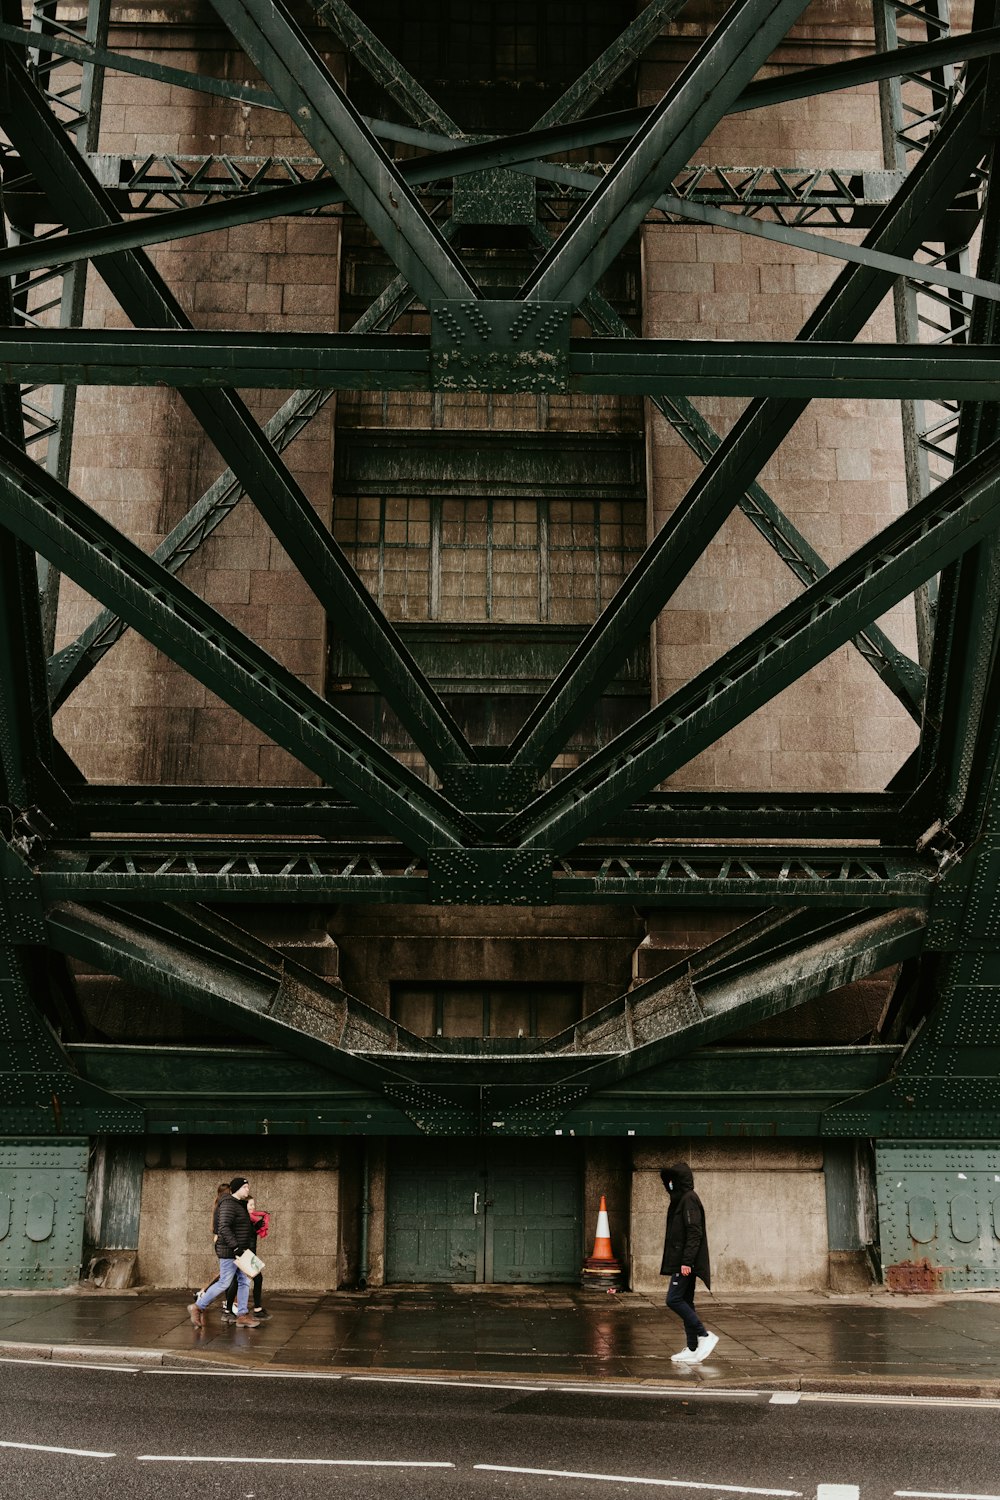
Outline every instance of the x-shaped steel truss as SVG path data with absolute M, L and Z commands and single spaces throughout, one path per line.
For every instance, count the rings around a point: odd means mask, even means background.
M 802 0 L 738 0 L 654 108 L 592 121 L 581 118 L 680 7 L 653 3 L 525 137 L 471 142 L 341 0 L 315 7 L 414 122 L 411 131 L 363 119 L 280 0 L 214 0 L 218 14 L 266 81 L 266 90 L 190 77 L 190 86 L 287 110 L 322 167 L 313 180 L 127 223 L 52 109 L 42 75 L 24 67 L 20 18 L 8 0 L 1 29 L 5 190 L 11 201 L 38 202 L 64 232 L 0 250 L 0 275 L 21 277 L 91 259 L 140 334 L 11 329 L 0 341 L 0 367 L 7 381 L 174 383 L 230 469 L 149 558 L 25 454 L 21 425 L 8 397 L 0 446 L 4 546 L 0 763 L 11 826 L 4 833 L 3 926 L 8 1014 L 25 1014 L 24 953 L 47 947 L 128 969 L 143 941 L 138 919 L 64 904 L 224 900 L 731 903 L 801 911 L 773 950 L 754 930 L 736 943 L 722 997 L 688 1015 L 654 995 L 643 1013 L 667 1014 L 660 1051 L 635 1043 L 635 1005 L 621 1001 L 615 1058 L 570 1071 L 588 1089 L 747 1020 L 734 996 L 762 966 L 787 1005 L 919 951 L 949 868 L 975 884 L 975 856 L 962 854 L 989 816 L 997 773 L 991 667 L 1000 599 L 994 537 L 1000 514 L 995 345 L 1000 262 L 995 204 L 984 197 L 996 134 L 989 107 L 1000 33 L 983 10 L 969 34 L 907 49 L 906 69 L 969 62 L 963 94 L 858 248 L 735 214 L 672 192 L 682 170 L 723 114 L 903 72 L 894 53 L 760 83 L 751 81 L 802 10 Z M 281 462 L 280 452 L 336 388 L 506 389 L 636 391 L 649 395 L 706 467 L 503 755 L 486 760 L 462 732 Z M 150 790 L 87 788 L 52 735 L 51 714 L 131 626 L 335 789 L 324 801 L 323 842 L 277 849 L 266 817 L 248 810 L 237 838 L 185 846 L 185 822 L 168 793 L 150 820 Z M 336 204 L 347 203 L 377 238 L 400 275 L 351 331 L 297 351 L 308 382 L 262 431 L 219 370 L 246 373 L 247 340 L 199 334 L 141 247 L 222 227 Z M 876 809 L 772 797 L 766 814 L 778 836 L 812 835 L 812 845 L 753 847 L 739 797 L 700 810 L 716 842 L 706 846 L 682 804 L 675 844 L 663 846 L 663 779 L 850 639 L 923 727 L 920 751 Z M 820 249 L 847 262 L 791 347 L 755 364 L 750 350 L 723 349 L 724 377 L 755 398 L 727 437 L 718 438 L 687 397 L 713 387 L 707 353 L 634 338 L 596 289 L 601 277 L 652 211 Z M 955 475 L 844 563 L 830 570 L 759 486 L 758 475 L 825 378 L 892 396 L 947 393 L 964 401 Z M 437 792 L 186 589 L 175 574 L 244 494 L 256 505 L 441 782 Z M 540 791 L 547 770 L 737 504 L 806 587 L 800 598 L 569 776 Z M 555 238 L 537 222 L 538 264 L 513 300 L 485 299 L 456 247 L 455 225 L 431 212 L 419 188 L 499 165 L 567 184 L 580 206 Z M 945 351 L 850 346 L 899 275 L 944 287 L 972 304 L 972 347 Z M 31 551 L 81 584 L 105 608 L 90 628 L 46 664 L 29 563 Z M 888 607 L 943 570 L 942 609 L 928 680 L 874 625 Z M 987 209 L 977 277 L 913 259 L 970 186 Z M 159 932 L 146 955 L 151 987 L 191 974 L 188 931 Z M 174 71 L 52 34 L 48 52 L 175 82 Z M 361 1068 L 411 1112 L 425 1065 L 402 1086 L 376 1060 L 354 1063 L 341 1034 L 324 1039 L 334 1066 Z M 626 140 L 612 168 L 597 178 L 547 159 L 591 143 Z M 231 1007 L 260 1011 L 268 960 L 258 954 L 252 983 L 228 954 Z M 276 382 L 287 386 L 294 361 L 281 335 L 254 341 Z M 430 340 L 394 337 L 392 325 L 415 300 L 431 313 Z M 248 800 L 221 788 L 201 816 L 218 837 L 218 809 Z M 381 144 L 397 138 L 425 153 L 396 162 Z M 598 337 L 570 337 L 576 310 Z M 829 907 L 845 925 L 830 954 Z M 529 1063 L 518 1082 L 532 1121 Z M 816 841 L 835 825 L 837 845 Z

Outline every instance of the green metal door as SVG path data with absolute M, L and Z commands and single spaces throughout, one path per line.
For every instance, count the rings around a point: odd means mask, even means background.
M 88 1142 L 84 1139 L 59 1141 L 26 1141 L 0 1146 L 0 1288 L 64 1287 L 78 1282 L 82 1255 L 88 1156 Z
M 449 1282 L 544 1283 L 575 1281 L 579 1275 L 582 1251 L 581 1204 L 582 1175 L 575 1141 L 483 1143 L 396 1141 L 390 1164 L 387 1193 L 386 1280 L 391 1283 Z
M 426 1282 L 471 1283 L 482 1279 L 483 1247 L 482 1212 L 483 1180 L 476 1156 L 461 1143 L 450 1140 L 431 1153 L 426 1150 L 427 1143 L 401 1143 L 390 1170 L 387 1195 L 386 1274 L 387 1282 L 422 1283 Z
M 581 1175 L 577 1161 L 567 1160 L 563 1151 L 545 1151 L 545 1142 L 534 1142 L 528 1158 L 521 1147 L 515 1156 L 500 1149 L 488 1165 L 485 1280 L 494 1283 L 561 1282 L 578 1280 L 581 1267 Z

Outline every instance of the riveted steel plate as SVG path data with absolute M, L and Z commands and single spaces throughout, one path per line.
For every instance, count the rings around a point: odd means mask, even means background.
M 446 767 L 442 779 L 444 793 L 460 806 L 469 810 L 506 811 L 519 809 L 538 789 L 538 776 L 534 770 L 500 765 L 463 764 Z
M 552 901 L 553 881 L 550 855 L 545 852 L 500 848 L 432 850 L 428 859 L 432 902 L 439 904 L 527 905 L 546 904 Z
M 901 1290 L 916 1291 L 1000 1288 L 1000 1239 L 997 1231 L 996 1206 L 1000 1198 L 1000 1151 L 970 1147 L 937 1149 L 929 1146 L 878 1145 L 876 1155 L 881 1256 L 888 1286 Z
M 431 304 L 431 376 L 433 389 L 547 393 L 564 392 L 568 387 L 568 361 L 572 307 L 570 303 L 507 301 L 467 301 L 456 299 Z
M 58 1287 L 72 1285 L 78 1280 L 82 1255 L 88 1155 L 88 1141 L 76 1138 L 57 1142 L 27 1141 L 0 1147 L 0 1206 L 0 1223 L 6 1221 L 6 1233 L 0 1235 L 0 1288 Z

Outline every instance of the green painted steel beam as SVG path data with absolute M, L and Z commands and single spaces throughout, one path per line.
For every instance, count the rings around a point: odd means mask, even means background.
M 754 482 L 739 498 L 739 508 L 803 585 L 809 586 L 829 571 L 827 564 L 758 482 Z M 871 625 L 854 637 L 853 645 L 914 718 L 921 720 L 926 678 L 922 668 L 906 656 L 877 625 Z M 705 465 L 723 441 L 694 405 L 682 395 L 668 399 L 662 396 L 651 398 L 654 406 Z M 610 305 L 596 293 L 587 298 L 581 310 L 597 335 L 621 339 L 632 337 L 631 331 Z
M 567 850 L 648 791 L 851 638 L 860 626 L 878 617 L 1000 524 L 1000 441 L 870 541 L 693 680 L 643 716 L 619 738 L 567 775 L 507 827 L 507 839 L 518 837 L 522 846 Z
M 133 1104 L 79 1077 L 40 1007 L 51 979 L 37 957 L 44 940 L 44 925 L 33 882 L 22 857 L 0 839 L 0 1036 L 0 1131 L 8 1135 L 108 1132 L 126 1134 L 142 1130 L 142 1114 Z M 33 947 L 20 946 L 26 934 Z
M 736 113 L 868 84 L 883 79 L 995 54 L 1000 47 L 1000 27 L 958 34 L 888 52 L 797 71 L 750 84 L 729 108 L 728 113 Z M 272 91 L 231 79 L 221 79 L 79 41 L 76 34 L 46 36 L 6 23 L 0 23 L 0 39 L 19 47 L 178 87 L 274 111 L 285 108 Z M 648 4 L 624 34 L 538 122 L 538 129 L 561 120 L 579 120 L 616 81 L 621 71 L 636 62 L 667 19 L 682 8 L 671 0 L 665 5 Z M 577 143 L 580 147 L 632 137 L 648 116 L 648 109 L 617 111 L 595 120 L 583 121 Z M 451 134 L 445 113 L 432 100 L 427 110 L 406 109 L 423 131 Z M 371 32 L 356 17 L 350 46 L 366 69 L 371 59 L 364 54 L 362 34 Z M 349 36 L 330 19 L 334 10 L 348 10 L 336 0 L 312 6 L 344 41 Z M 365 120 L 372 132 L 389 140 L 405 139 L 391 121 Z M 409 97 L 430 96 L 410 77 Z M 399 80 L 391 75 L 377 78 L 389 93 Z M 405 103 L 402 90 L 395 95 L 397 103 Z
M 589 197 L 522 287 L 521 296 L 530 301 L 578 303 L 592 290 L 674 176 L 720 120 L 804 8 L 804 0 L 738 0 L 725 15 L 617 159 L 604 181 Z
M 578 120 L 592 108 L 626 71 L 640 60 L 648 47 L 660 34 L 666 24 L 684 9 L 687 0 L 650 0 L 620 35 L 539 119 L 537 128 Z
M 241 481 L 231 469 L 220 475 L 150 555 L 170 572 L 177 573 L 232 510 L 239 504 L 246 491 Z M 59 706 L 128 629 L 127 623 L 112 611 L 104 610 L 72 641 L 49 660 L 49 680 L 53 708 Z M 264 427 L 264 436 L 278 453 L 288 446 L 332 396 L 330 392 L 305 389 L 294 392 Z M 361 316 L 352 331 L 359 334 L 389 328 L 412 294 L 399 277 Z M 430 689 L 417 669 L 411 689 L 419 694 Z M 407 652 L 403 662 L 404 669 L 411 658 Z M 406 715 L 399 715 L 405 724 Z
M 1000 289 L 995 280 L 981 279 L 950 270 L 935 260 L 919 261 L 879 251 L 863 245 L 855 246 L 814 230 L 803 230 L 783 222 L 768 222 L 727 206 L 716 206 L 689 196 L 682 198 L 670 193 L 659 196 L 653 208 L 669 222 L 700 222 L 737 233 L 807 250 L 843 262 L 867 266 L 932 287 L 940 286 L 967 296 L 981 296 L 994 301 L 1000 300 Z M 538 177 L 566 184 L 596 187 L 604 179 L 582 170 L 536 163 L 533 170 Z M 973 221 L 966 226 L 970 237 L 976 226 Z
M 448 901 L 448 884 L 429 879 L 428 864 L 396 846 L 269 840 L 251 847 L 245 838 L 223 846 L 205 839 L 133 841 L 103 838 L 92 842 L 60 840 L 35 856 L 37 890 L 46 902 L 268 902 L 402 904 Z M 551 864 L 551 879 L 539 904 L 580 905 L 630 904 L 746 907 L 821 906 L 876 909 L 926 906 L 938 877 L 937 862 L 898 848 L 803 845 L 712 845 L 700 841 L 676 844 L 588 846 Z M 454 901 L 472 899 L 464 891 Z
M 362 1083 L 379 1088 L 398 1079 L 394 1054 L 386 1049 L 385 1027 L 378 1027 L 374 1013 L 300 967 L 283 965 L 278 954 L 270 961 L 257 948 L 246 944 L 242 953 L 224 941 L 209 923 L 191 937 L 159 919 L 159 913 L 139 915 L 111 907 L 97 908 L 63 903 L 47 910 L 45 921 L 48 945 L 56 951 L 202 1015 Z
M 43 807 L 51 814 L 62 800 L 54 770 L 54 743 L 44 678 L 45 674 L 37 570 L 32 551 L 0 527 L 0 797 L 14 816 L 31 808 Z
M 588 1066 L 578 1049 L 574 1054 L 581 1068 L 564 1080 L 564 1087 L 604 1088 L 702 1047 L 916 955 L 920 950 L 926 914 L 917 909 L 892 912 L 849 914 L 838 921 L 819 920 L 813 934 L 798 932 L 794 941 L 784 944 L 779 933 L 771 950 L 754 942 L 742 962 L 738 945 L 730 944 L 724 966 L 706 963 L 704 973 L 699 972 L 698 955 L 680 974 L 672 971 L 588 1019 L 585 1042 L 599 1052 L 614 1051 L 614 1056 L 600 1056 Z
M 452 806 L 228 622 L 12 446 L 0 439 L 0 485 L 8 527 L 96 598 L 115 609 L 156 646 L 326 780 L 336 780 L 385 829 L 422 849 L 461 843 L 468 826 Z
M 446 136 L 458 136 L 463 133 L 455 123 L 344 0 L 309 0 L 310 7 L 344 45 L 352 62 L 361 65 L 394 103 L 403 109 L 420 129 L 439 131 Z
M 283 108 L 272 92 L 233 80 L 221 79 L 158 63 L 148 58 L 141 58 L 78 40 L 77 32 L 61 36 L 43 35 L 5 22 L 0 24 L 0 41 L 50 57 L 60 57 L 101 68 L 144 78 L 155 82 L 206 93 L 263 108 L 276 109 Z
M 1000 544 L 995 536 L 985 540 L 942 575 L 939 588 L 924 732 L 921 741 L 921 774 L 935 781 L 941 817 L 961 824 L 961 835 L 967 842 L 976 836 L 983 814 L 983 793 L 990 787 L 989 755 L 984 768 L 980 751 L 995 726 L 996 706 L 988 700 L 995 673 L 997 646 L 996 622 L 1000 611 Z M 1000 399 L 964 404 L 960 415 L 955 447 L 956 462 L 962 462 L 1000 435 Z M 988 187 L 979 254 L 980 273 L 1000 278 L 1000 190 L 994 177 Z M 969 340 L 977 346 L 1000 347 L 1000 307 L 981 300 L 972 305 Z
M 470 754 L 468 743 L 359 579 L 243 403 L 230 391 L 208 393 L 186 390 L 184 399 L 327 611 L 333 613 L 400 720 L 431 763 L 461 764 Z M 5 46 L 6 88 L 0 99 L 0 123 L 43 188 L 59 199 L 69 229 L 92 228 L 119 221 L 119 214 L 24 72 L 19 59 Z M 190 322 L 144 252 L 134 251 L 104 258 L 100 273 L 135 327 L 189 329 Z
M 193 833 L 217 835 L 220 828 L 239 838 L 278 834 L 283 838 L 307 835 L 328 842 L 372 841 L 378 829 L 352 805 L 324 788 L 156 785 L 120 785 L 93 783 L 72 788 L 72 796 L 60 816 L 59 829 L 70 837 L 88 833 L 181 837 Z M 623 845 L 639 846 L 643 840 L 708 837 L 714 840 L 760 837 L 773 841 L 794 838 L 915 842 L 932 820 L 927 806 L 911 805 L 903 793 L 782 793 L 673 791 L 656 793 L 626 810 L 606 836 Z M 507 821 L 508 814 L 478 815 L 476 820 L 488 830 Z
M 422 301 L 478 296 L 474 281 L 364 122 L 280 0 L 212 0 L 215 10 L 279 97 L 292 120 L 343 189 L 352 204 Z
M 427 390 L 432 388 L 432 351 L 425 335 L 265 334 L 191 330 L 0 330 L 0 379 L 35 383 L 62 380 L 101 385 L 166 385 L 185 390 L 227 388 L 237 380 L 247 387 L 278 388 L 307 383 L 330 390 Z M 893 399 L 912 394 L 967 400 L 988 400 L 1000 385 L 1000 354 L 994 348 L 825 342 L 604 339 L 572 339 L 568 356 L 568 389 L 589 394 L 629 393 L 668 398 L 680 395 Z M 480 389 L 504 389 L 505 368 L 500 360 L 493 376 L 487 363 Z
M 241 498 L 243 490 L 230 470 L 218 480 L 156 550 L 153 557 L 171 571 L 177 571 Z M 58 705 L 124 633 L 127 624 L 111 612 L 104 611 L 50 663 L 53 705 Z M 629 48 L 637 49 L 643 44 L 646 23 L 652 24 L 656 9 L 666 12 L 666 6 L 648 6 L 644 21 L 637 20 L 589 70 L 584 90 L 572 90 L 564 101 L 545 115 L 538 125 L 554 125 L 572 117 L 586 99 L 593 99 L 597 88 L 610 86 L 630 60 Z M 268 424 L 265 435 L 280 450 L 323 405 L 330 392 L 297 391 Z M 412 300 L 412 293 L 401 277 L 395 280 L 353 327 L 355 334 L 389 327 Z M 397 67 L 395 74 L 401 104 L 418 120 L 425 105 L 423 97 L 407 92 L 413 80 Z M 452 222 L 441 230 L 445 235 L 454 231 Z M 439 121 L 451 124 L 447 117 L 439 113 Z M 405 724 L 408 717 L 397 708 L 400 718 Z M 454 171 L 454 154 L 448 166 Z
M 637 641 L 644 638 L 656 618 L 744 493 L 806 407 L 804 400 L 756 400 L 739 419 L 609 605 L 525 723 L 512 745 L 515 764 L 551 764 Z M 970 88 L 864 241 L 868 247 L 895 254 L 912 254 L 966 184 L 969 174 L 982 157 L 981 114 L 982 78 L 971 80 Z M 888 290 L 886 274 L 866 266 L 846 266 L 805 324 L 799 342 L 854 339 Z
M 1000 1009 L 996 1003 L 1000 989 L 1000 956 L 992 945 L 989 952 L 959 952 L 946 957 L 931 982 L 922 1026 L 915 1030 L 886 1081 L 825 1111 L 822 1124 L 824 1135 L 936 1141 L 941 1140 L 984 1139 L 995 1143 L 997 1113 L 1000 1106 Z
M 68 1045 L 67 1052 L 83 1075 L 109 1090 L 128 1091 L 138 1101 L 188 1100 L 194 1108 L 223 1092 L 238 1107 L 254 1096 L 306 1101 L 348 1099 L 359 1094 L 357 1088 L 304 1059 L 263 1047 L 83 1042 Z M 754 1096 L 824 1098 L 848 1095 L 881 1082 L 902 1049 L 884 1046 L 703 1049 L 689 1054 L 682 1063 L 661 1065 L 603 1095 L 603 1102 L 613 1108 L 615 1098 L 640 1100 L 647 1090 L 662 1108 L 663 1094 L 693 1100 L 709 1095 L 753 1100 Z
M 205 1047 L 83 1043 L 68 1048 L 78 1072 L 95 1085 L 124 1093 L 144 1111 L 148 1134 L 237 1132 L 255 1135 L 412 1135 L 418 1133 L 414 1122 L 377 1090 L 366 1090 L 295 1057 L 254 1047 Z M 660 1135 L 680 1121 L 691 1134 L 819 1135 L 821 1116 L 833 1106 L 883 1082 L 900 1049 L 869 1047 L 751 1048 L 705 1049 L 567 1103 L 555 1123 L 582 1135 Z M 524 1087 L 492 1085 L 488 1099 L 503 1111 L 484 1117 L 492 1135 L 551 1135 L 551 1111 L 523 1107 Z

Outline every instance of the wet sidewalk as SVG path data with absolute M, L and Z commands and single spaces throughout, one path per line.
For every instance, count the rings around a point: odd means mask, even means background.
M 602 1295 L 569 1288 L 382 1288 L 365 1293 L 275 1294 L 269 1301 L 270 1317 L 256 1330 L 238 1329 L 220 1317 L 221 1300 L 209 1310 L 204 1331 L 191 1326 L 183 1291 L 0 1293 L 0 1354 L 57 1358 L 118 1355 L 167 1363 L 207 1360 L 250 1367 L 429 1373 L 440 1375 L 707 1383 L 726 1388 L 853 1390 L 1000 1397 L 1000 1293 L 918 1297 L 877 1292 L 865 1297 L 793 1296 L 780 1301 L 699 1299 L 701 1316 L 721 1340 L 710 1362 L 691 1369 L 671 1365 L 670 1355 L 682 1346 L 680 1323 L 659 1302 L 638 1294 Z

